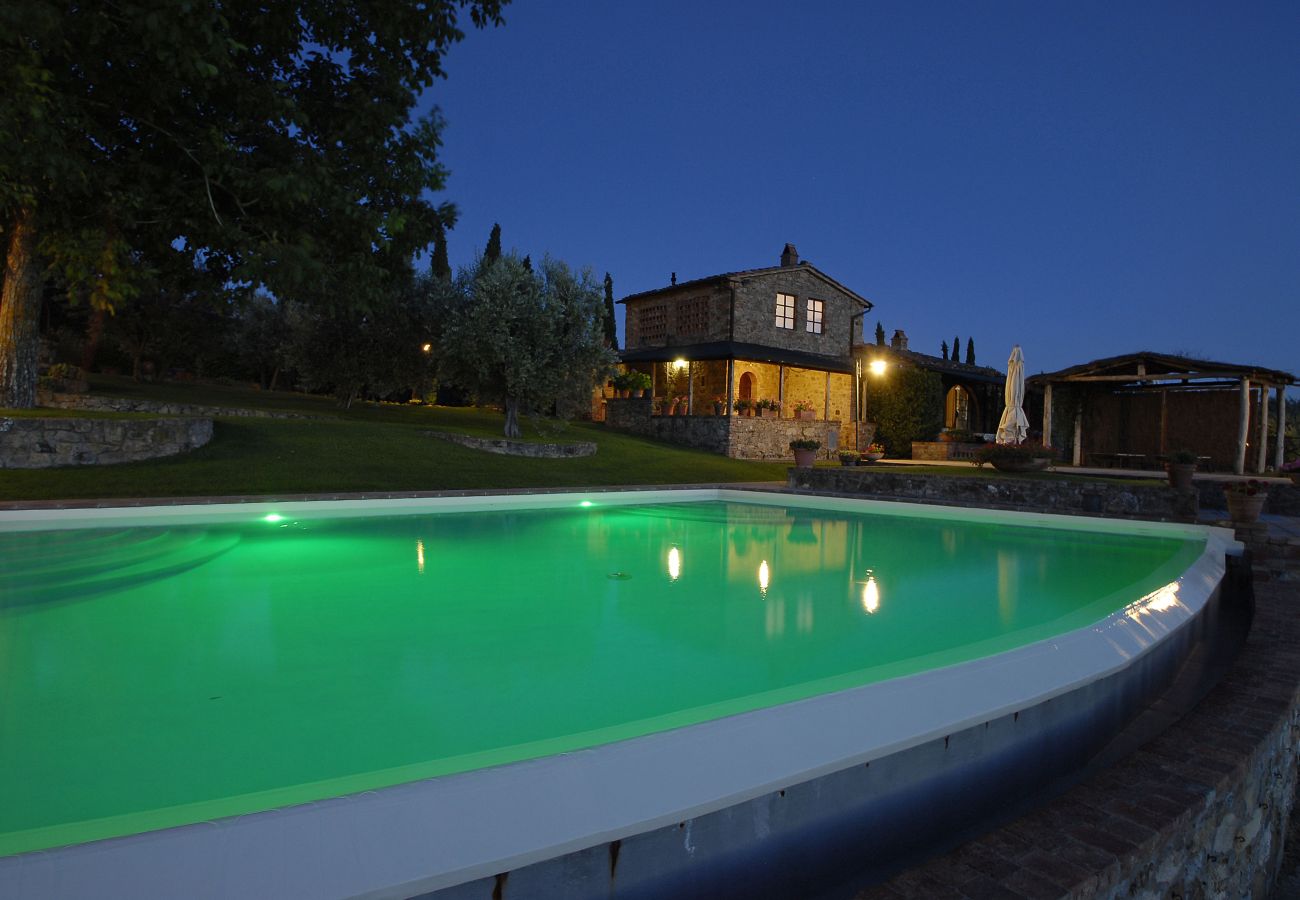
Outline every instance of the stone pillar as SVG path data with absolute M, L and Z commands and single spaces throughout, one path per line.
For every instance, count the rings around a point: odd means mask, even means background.
M 1078 466 L 1082 465 L 1083 454 L 1082 453 L 1082 410 L 1081 408 L 1076 411 L 1074 426 L 1073 449 L 1073 465 Z
M 693 361 L 687 361 L 687 366 L 686 370 L 688 386 L 687 402 L 688 400 L 687 411 L 688 415 L 695 415 L 693 398 L 694 390 L 694 376 Z
M 825 374 L 825 395 L 824 414 L 823 419 L 830 420 L 831 377 L 831 374 L 828 370 Z
M 726 415 L 731 416 L 734 411 L 735 377 L 735 359 L 727 359 L 727 372 Z
M 777 400 L 781 407 L 783 413 L 785 400 L 784 395 L 785 373 L 785 369 L 784 365 L 779 365 L 778 370 L 779 377 L 778 380 L 778 396 Z
M 1239 404 L 1239 417 L 1234 472 L 1239 475 L 1244 474 L 1245 470 L 1247 447 L 1250 403 L 1250 382 L 1248 378 L 1242 377 L 1240 381 Z

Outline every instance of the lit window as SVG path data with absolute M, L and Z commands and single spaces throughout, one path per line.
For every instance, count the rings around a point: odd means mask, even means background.
M 823 329 L 823 312 L 824 302 L 820 300 L 810 299 L 807 302 L 807 312 L 806 329 L 808 333 L 821 334 Z
M 795 329 L 795 296 L 777 292 L 776 299 L 775 327 L 786 329 Z

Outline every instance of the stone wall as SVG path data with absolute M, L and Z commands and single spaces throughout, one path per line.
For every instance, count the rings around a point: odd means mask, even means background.
M 849 295 L 820 277 L 809 266 L 793 266 L 736 281 L 734 337 L 736 341 L 791 349 L 847 359 L 850 354 L 850 331 L 854 314 L 862 310 L 861 305 Z M 795 327 L 791 329 L 777 328 L 775 324 L 776 296 L 778 292 L 795 295 Z M 823 327 L 821 335 L 807 332 L 807 302 L 809 298 L 823 300 Z
M 134 413 L 150 413 L 165 416 L 220 416 L 299 419 L 313 417 L 307 414 L 272 410 L 228 407 L 218 407 L 140 399 L 81 394 L 67 394 L 38 392 L 38 405 L 43 407 L 92 411 Z
M 904 467 L 858 467 L 791 469 L 788 485 L 795 490 L 837 493 L 871 498 L 1071 514 L 1178 521 L 1195 521 L 1198 509 L 1196 491 L 1178 492 L 1164 485 L 1136 485 L 1118 481 L 1089 481 L 997 475 L 953 475 L 909 474 Z
M 939 460 L 960 459 L 967 460 L 971 459 L 976 451 L 986 445 L 979 443 L 967 443 L 936 441 L 930 442 L 913 441 L 911 445 L 911 459 L 916 460 Z
M 483 438 L 452 432 L 426 431 L 429 436 L 473 449 L 500 455 L 553 459 L 585 457 L 595 455 L 598 446 L 592 442 L 574 442 L 556 443 L 534 442 L 502 438 Z
M 798 420 L 797 419 L 707 415 L 675 416 L 652 415 L 650 398 L 612 398 L 607 401 L 606 414 L 607 427 L 681 445 L 739 458 L 762 459 L 791 459 L 789 441 L 796 439 L 813 439 L 822 442 L 821 458 L 829 458 L 834 454 L 829 448 L 828 432 L 842 433 L 845 425 L 838 421 Z
M 25 418 L 0 418 L 0 468 L 47 468 L 60 466 L 116 464 L 171 456 L 201 447 L 211 441 L 214 423 L 208 418 L 111 419 L 85 418 Z
M 633 350 L 647 347 L 701 343 L 730 339 L 730 313 L 731 293 L 726 281 L 712 280 L 657 292 L 653 296 L 628 300 L 626 304 L 626 350 Z

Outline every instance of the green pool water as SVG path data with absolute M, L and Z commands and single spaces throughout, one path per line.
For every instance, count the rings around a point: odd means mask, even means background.
M 0 533 L 0 855 L 201 821 L 594 745 L 988 655 L 1095 622 L 1178 577 L 1203 550 L 1204 540 L 1144 537 L 725 502 L 692 503 L 354 518 Z

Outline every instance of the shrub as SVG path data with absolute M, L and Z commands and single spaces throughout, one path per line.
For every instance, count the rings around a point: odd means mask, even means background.
M 851 462 L 855 462 L 860 459 L 860 455 L 857 451 L 844 450 L 838 452 L 838 457 L 840 461 L 846 463 Z
M 1037 443 L 1024 442 L 1020 444 L 988 444 L 974 452 L 972 459 L 977 468 L 987 463 L 1025 461 L 1036 459 L 1053 459 L 1057 454 L 1053 448 Z
M 1194 465 L 1197 461 L 1197 457 L 1195 453 L 1187 449 L 1180 449 L 1170 453 L 1169 460 L 1172 464 L 1185 465 Z
M 821 445 L 819 441 L 810 439 L 796 439 L 789 442 L 789 446 L 791 450 L 816 450 L 820 449 Z
M 889 377 L 873 382 L 868 395 L 869 415 L 878 424 L 875 436 L 885 446 L 892 457 L 910 457 L 911 442 L 931 439 L 941 429 L 943 417 L 943 395 L 942 382 L 938 374 L 914 368 L 895 368 Z

